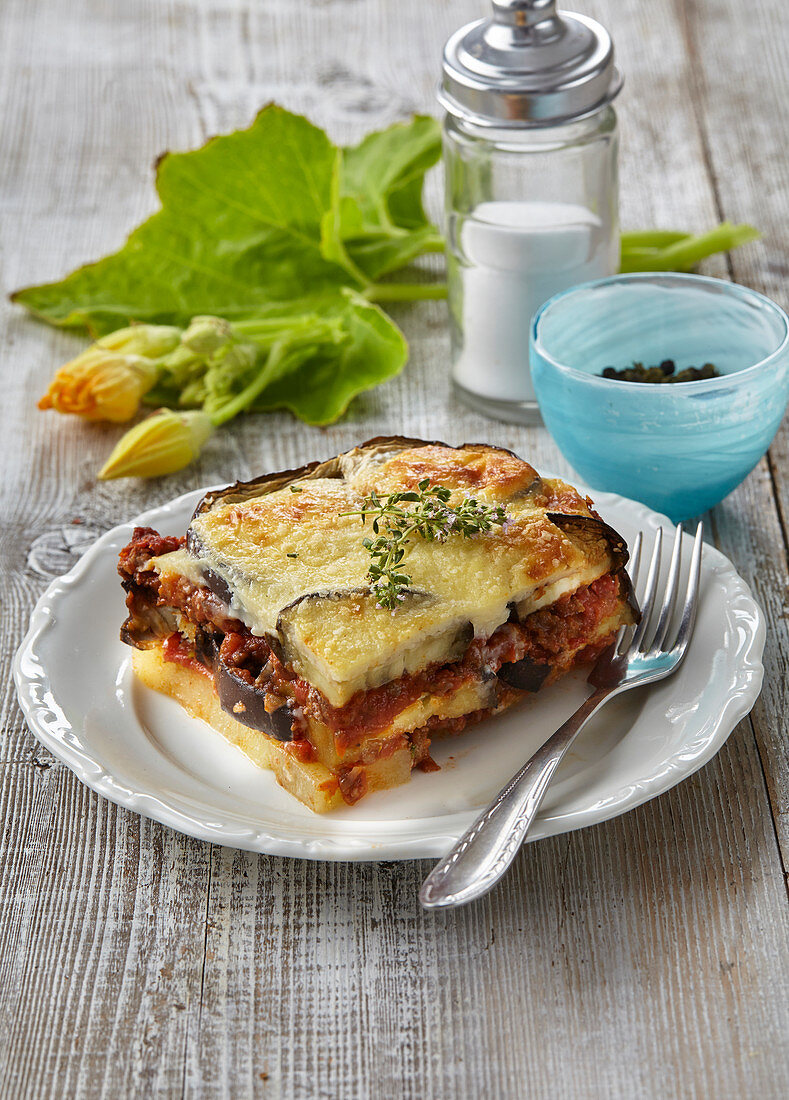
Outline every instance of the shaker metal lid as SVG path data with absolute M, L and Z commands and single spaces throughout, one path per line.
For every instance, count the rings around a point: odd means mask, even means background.
M 594 113 L 614 98 L 622 87 L 622 77 L 614 65 L 613 41 L 603 26 L 590 18 L 570 12 L 556 12 L 555 0 L 493 0 L 493 18 L 480 20 L 460 28 L 446 43 L 438 98 L 446 112 L 479 125 L 506 128 L 542 127 L 567 122 Z

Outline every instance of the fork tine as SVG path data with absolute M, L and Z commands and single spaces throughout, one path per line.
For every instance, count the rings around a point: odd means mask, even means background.
M 631 628 L 626 625 L 620 627 L 615 639 L 614 648 L 614 657 L 623 657 L 630 647 L 630 642 Z
M 659 571 L 662 543 L 662 528 L 658 527 L 647 577 L 646 585 L 641 603 L 641 619 L 637 626 L 631 642 L 631 648 L 635 649 L 640 644 L 648 625 L 652 610 Z
M 681 560 L 681 547 L 683 532 L 683 527 L 680 522 L 676 529 L 671 561 L 662 604 L 651 647 L 653 651 L 660 650 L 664 644 L 669 630 L 673 613 L 675 608 L 677 585 Z
M 672 649 L 672 653 L 677 657 L 676 668 L 684 658 L 692 634 L 697 611 L 701 562 L 703 549 L 703 523 L 699 521 L 695 536 L 685 600 L 680 623 Z

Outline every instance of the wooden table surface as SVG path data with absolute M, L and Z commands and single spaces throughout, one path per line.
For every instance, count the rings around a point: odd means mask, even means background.
M 103 530 L 187 489 L 326 456 L 382 431 L 461 440 L 486 438 L 569 474 L 546 431 L 497 424 L 466 412 L 449 395 L 445 306 L 429 302 L 399 313 L 413 358 L 401 378 L 357 401 L 340 424 L 319 431 L 279 414 L 235 424 L 211 442 L 198 466 L 153 483 L 97 483 L 94 475 L 118 432 L 36 412 L 35 403 L 52 372 L 81 342 L 35 323 L 5 301 L 2 309 L 2 740 L 0 747 L 0 1092 L 4 1097 L 238 1096 L 437 1098 L 784 1097 L 789 1086 L 789 922 L 785 879 L 789 837 L 789 768 L 787 764 L 787 585 L 788 431 L 782 429 L 769 456 L 709 518 L 710 537 L 747 578 L 767 615 L 766 679 L 761 699 L 715 759 L 682 785 L 617 820 L 526 847 L 503 886 L 479 904 L 449 915 L 421 913 L 415 895 L 429 863 L 323 864 L 260 856 L 192 840 L 97 797 L 38 745 L 22 721 L 9 668 L 37 596 Z M 437 111 L 433 95 L 442 44 L 449 31 L 482 12 L 483 0 L 4 0 L 0 8 L 0 210 L 2 217 L 2 292 L 57 276 L 118 246 L 132 226 L 155 207 L 150 166 L 162 149 L 196 147 L 209 135 L 242 126 L 271 98 L 309 115 L 344 142 L 417 111 Z M 621 100 L 623 225 L 706 228 L 723 218 L 756 223 L 765 238 L 704 270 L 758 288 L 788 306 L 789 26 L 781 0 L 578 1 L 612 30 L 627 82 Z

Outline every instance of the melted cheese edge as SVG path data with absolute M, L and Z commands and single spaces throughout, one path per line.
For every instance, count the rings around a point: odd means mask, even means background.
M 199 559 L 182 549 L 152 562 L 160 573 L 179 572 L 195 583 L 203 583 L 207 568 L 220 577 L 233 594 L 229 610 L 256 634 L 276 640 L 296 672 L 320 689 L 334 706 L 342 706 L 353 694 L 456 656 L 459 635 L 487 637 L 508 618 L 513 602 L 522 617 L 603 576 L 610 569 L 610 553 L 603 539 L 595 549 L 582 549 L 545 516 L 544 491 L 566 490 L 570 507 L 558 509 L 590 515 L 584 500 L 561 482 L 539 482 L 537 494 L 526 491 L 537 476 L 529 465 L 501 451 L 422 447 L 373 457 L 363 453 L 356 465 L 345 455 L 345 478 L 304 478 L 292 486 L 238 503 L 219 503 L 194 518 L 191 525 L 202 549 Z M 424 475 L 451 487 L 454 501 L 468 495 L 486 503 L 506 503 L 507 524 L 471 538 L 451 535 L 444 544 L 412 538 L 401 567 L 412 577 L 411 592 L 396 612 L 378 608 L 369 592 L 369 555 L 362 540 L 374 532 L 353 513 L 373 486 L 382 494 L 413 486 Z

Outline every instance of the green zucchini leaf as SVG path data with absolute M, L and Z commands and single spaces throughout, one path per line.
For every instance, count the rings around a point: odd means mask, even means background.
M 193 152 L 167 154 L 158 162 L 156 186 L 163 207 L 133 232 L 122 249 L 102 260 L 81 267 L 62 280 L 21 290 L 11 297 L 48 323 L 102 335 L 134 321 L 184 325 L 194 315 L 213 314 L 231 319 L 251 314 L 273 302 L 280 303 L 315 293 L 363 288 L 379 275 L 405 264 L 439 240 L 422 209 L 421 191 L 424 174 L 439 156 L 438 128 L 433 119 L 419 118 L 371 135 L 358 146 L 343 153 L 318 126 L 273 104 L 263 108 L 249 128 L 215 138 Z
M 425 173 L 438 161 L 441 151 L 440 126 L 430 116 L 415 116 L 410 122 L 392 125 L 385 130 L 371 133 L 359 145 L 344 150 L 341 164 L 342 236 L 347 254 L 371 281 L 402 267 L 424 252 L 443 249 L 443 239 L 425 213 L 422 196 Z
M 323 304 L 322 311 L 325 316 L 339 321 L 346 338 L 340 341 L 321 343 L 307 356 L 297 356 L 263 391 L 251 408 L 261 412 L 284 407 L 309 424 L 320 425 L 331 423 L 344 412 L 353 397 L 397 375 L 407 361 L 408 347 L 401 331 L 380 308 L 351 291 L 345 291 L 337 300 Z
M 324 133 L 306 119 L 272 104 L 263 109 L 248 129 L 213 139 L 195 152 L 167 154 L 158 162 L 156 186 L 163 208 L 135 230 L 119 252 L 77 270 L 61 281 L 18 291 L 12 298 L 49 323 L 69 328 L 87 328 L 96 335 L 109 332 L 132 320 L 185 325 L 194 315 L 211 314 L 232 318 L 249 314 L 267 303 L 298 298 L 308 291 L 360 284 L 357 275 L 322 255 L 322 227 L 333 202 L 337 202 L 341 152 Z

